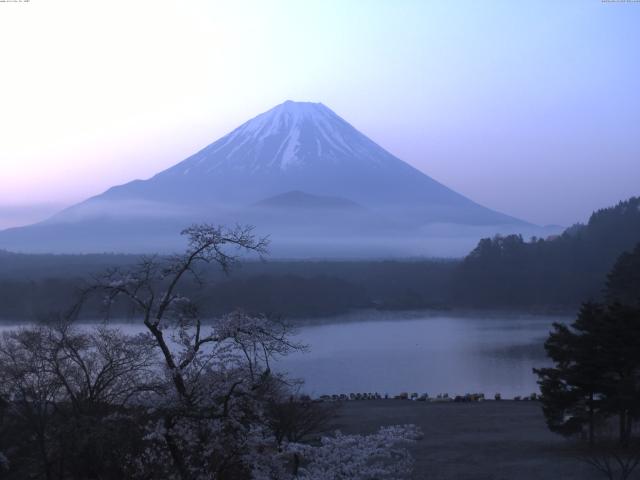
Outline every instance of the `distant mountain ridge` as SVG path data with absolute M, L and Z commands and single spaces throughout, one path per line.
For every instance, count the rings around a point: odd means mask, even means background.
M 389 236 L 418 239 L 429 226 L 447 224 L 477 228 L 522 229 L 533 227 L 525 222 L 482 206 L 441 184 L 388 152 L 361 133 L 327 107 L 319 103 L 287 101 L 252 119 L 190 157 L 146 180 L 137 180 L 118 186 L 67 209 L 39 224 L 0 232 L 0 248 L 42 251 L 137 251 L 141 248 L 166 250 L 179 247 L 178 241 L 168 238 L 187 224 L 206 221 L 220 223 L 252 221 L 262 231 L 279 236 L 273 230 L 287 223 L 284 207 L 296 208 L 294 196 L 309 206 L 320 199 L 325 203 L 331 198 L 363 207 L 362 228 L 367 238 L 379 237 L 378 244 L 382 245 Z M 351 215 L 344 230 L 338 220 L 326 215 L 316 221 L 312 231 L 300 227 L 299 220 L 293 213 L 285 232 L 288 237 L 320 236 L 336 245 L 343 241 L 347 230 L 351 236 L 358 234 L 359 219 Z M 260 217 L 255 210 L 267 206 L 279 209 L 276 225 L 269 224 L 270 215 Z
M 363 209 L 364 207 L 350 200 L 338 197 L 314 195 L 299 191 L 291 191 L 268 198 L 254 204 L 255 207 L 268 208 L 293 208 L 316 209 Z

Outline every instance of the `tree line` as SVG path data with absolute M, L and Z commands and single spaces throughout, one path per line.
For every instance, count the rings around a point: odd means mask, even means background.
M 633 197 L 614 206 L 594 212 L 586 225 L 577 224 L 569 228 L 560 236 L 547 239 L 533 238 L 527 242 L 520 235 L 499 236 L 481 240 L 477 246 L 462 262 L 456 270 L 452 284 L 454 304 L 476 307 L 489 307 L 496 306 L 516 308 L 539 307 L 561 307 L 573 309 L 586 299 L 600 300 L 605 288 L 605 277 L 621 254 L 632 249 L 640 240 L 640 197 Z
M 352 261 L 243 261 L 229 277 L 212 268 L 202 270 L 207 282 L 204 291 L 197 282 L 186 281 L 180 286 L 184 295 L 197 296 L 203 315 L 216 316 L 237 308 L 253 313 L 266 312 L 291 318 L 328 316 L 360 309 L 434 309 L 471 308 L 574 311 L 585 299 L 601 300 L 604 289 L 604 277 L 620 254 L 631 249 L 640 239 L 640 198 L 632 198 L 615 206 L 594 212 L 586 225 L 574 225 L 558 237 L 525 241 L 519 234 L 482 239 L 471 253 L 462 260 L 434 259 Z M 129 255 L 22 255 L 0 252 L 0 319 L 29 321 L 62 309 L 72 301 L 85 280 L 108 266 L 127 267 L 140 261 L 141 257 Z M 87 317 L 100 315 L 100 303 L 86 306 Z M 127 313 L 114 307 L 113 313 L 126 318 Z

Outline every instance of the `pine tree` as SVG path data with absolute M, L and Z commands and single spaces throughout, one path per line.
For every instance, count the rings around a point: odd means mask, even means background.
M 632 251 L 623 253 L 616 262 L 613 268 L 607 277 L 606 290 L 605 294 L 608 302 L 612 303 L 617 302 L 629 305 L 640 305 L 640 242 Z
M 596 417 L 602 414 L 602 387 L 606 374 L 600 362 L 599 345 L 594 335 L 599 330 L 604 319 L 604 310 L 600 305 L 593 303 L 584 303 L 575 322 L 571 326 L 555 323 L 554 329 L 545 343 L 545 350 L 556 366 L 552 368 L 533 369 L 538 376 L 542 395 L 541 399 L 546 420 L 550 430 L 567 436 L 579 433 L 587 426 L 590 444 L 593 442 Z
M 549 428 L 556 433 L 571 435 L 582 432 L 587 426 L 590 443 L 594 442 L 594 429 L 597 421 L 606 421 L 616 415 L 619 421 L 619 442 L 624 445 L 628 443 L 631 436 L 633 421 L 640 417 L 640 307 L 617 304 L 606 306 L 594 303 L 584 303 L 575 322 L 569 326 L 556 323 L 545 344 L 545 349 L 555 365 L 550 368 L 533 369 L 539 378 L 538 382 L 541 388 L 543 409 Z

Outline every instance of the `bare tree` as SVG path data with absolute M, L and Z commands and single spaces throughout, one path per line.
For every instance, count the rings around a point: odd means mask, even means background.
M 254 237 L 252 227 L 236 227 L 230 230 L 209 225 L 195 225 L 182 232 L 188 239 L 188 247 L 185 253 L 167 258 L 148 257 L 131 269 L 115 269 L 108 271 L 85 290 L 82 297 L 97 293 L 103 295 L 107 304 L 124 300 L 129 303 L 153 339 L 161 354 L 167 386 L 174 392 L 157 400 L 163 413 L 149 437 L 155 441 L 139 464 L 142 471 L 149 464 L 159 464 L 171 458 L 165 474 L 175 474 L 183 480 L 214 473 L 219 479 L 230 472 L 237 477 L 246 465 L 246 456 L 255 437 L 255 429 L 267 423 L 263 420 L 266 402 L 280 392 L 279 385 L 286 380 L 271 371 L 270 359 L 304 347 L 290 340 L 290 327 L 281 320 L 235 312 L 206 324 L 202 321 L 196 304 L 180 293 L 181 285 L 188 279 L 203 282 L 202 266 L 213 263 L 227 273 L 240 256 L 247 253 L 265 254 L 268 239 Z
M 180 284 L 188 275 L 200 282 L 202 277 L 197 267 L 201 264 L 217 263 L 223 271 L 228 272 L 241 252 L 255 252 L 261 255 L 265 254 L 268 243 L 267 238 L 256 238 L 253 234 L 253 227 L 239 226 L 229 230 L 204 224 L 190 227 L 182 232 L 188 239 L 188 247 L 185 253 L 166 259 L 155 257 L 144 258 L 138 265 L 131 269 L 110 269 L 83 292 L 83 298 L 97 291 L 106 294 L 105 301 L 109 304 L 120 298 L 124 297 L 141 317 L 143 324 L 153 336 L 162 353 L 167 368 L 171 371 L 175 387 L 182 400 L 188 403 L 191 401 L 182 373 L 191 363 L 202 347 L 217 340 L 215 336 L 202 335 L 202 324 L 195 304 L 178 293 Z M 190 327 L 194 329 L 193 336 L 189 338 L 190 353 L 179 361 L 173 353 L 163 330 L 170 325 L 176 325 L 186 333 Z
M 8 454 L 23 460 L 15 468 L 24 476 L 26 472 L 43 472 L 44 478 L 82 478 L 87 476 L 87 470 L 98 469 L 102 471 L 102 478 L 117 478 L 122 476 L 122 468 L 115 459 L 119 448 L 128 443 L 116 430 L 125 431 L 123 424 L 135 425 L 137 418 L 117 416 L 138 403 L 160 385 L 155 364 L 156 355 L 147 335 L 127 336 L 116 330 L 100 327 L 90 330 L 81 330 L 64 322 L 51 325 L 41 325 L 4 333 L 0 339 L 0 397 L 4 399 L 0 441 Z M 103 450 L 108 450 L 115 455 L 105 454 Z
M 640 462 L 640 448 L 636 445 L 631 445 L 624 447 L 617 444 L 608 446 L 600 445 L 588 449 L 581 455 L 581 459 L 593 467 L 610 480 L 628 480 L 631 476 Z
M 594 468 L 609 480 L 628 480 L 640 463 L 640 441 L 636 438 L 630 438 L 628 442 L 622 444 L 617 437 L 617 432 L 609 419 L 603 418 L 595 423 L 593 437 L 588 443 L 581 441 L 578 447 L 578 458 Z
M 272 430 L 278 445 L 288 442 L 304 442 L 329 431 L 334 417 L 340 406 L 338 402 L 314 402 L 308 396 L 288 395 L 283 395 L 270 404 L 268 408 L 269 425 Z
M 203 322 L 197 305 L 180 292 L 186 281 L 204 282 L 204 265 L 215 264 L 226 273 L 244 252 L 265 254 L 267 239 L 254 237 L 251 227 L 222 228 L 199 224 L 184 231 L 189 244 L 186 253 L 169 257 L 149 257 L 130 268 L 112 269 L 97 277 L 82 291 L 80 303 L 71 311 L 71 318 L 79 317 L 84 300 L 98 296 L 108 308 L 116 302 L 128 304 L 146 331 L 134 337 L 104 326 L 86 330 L 66 321 L 7 333 L 0 339 L 0 427 L 0 468 L 10 467 L 9 478 L 43 478 L 54 480 L 98 478 L 106 480 L 125 478 L 289 480 L 296 478 L 344 478 L 344 471 L 357 478 L 398 478 L 407 473 L 411 462 L 407 452 L 398 445 L 415 437 L 415 427 L 391 427 L 371 436 L 327 436 L 310 445 L 307 440 L 324 430 L 332 409 L 293 395 L 295 383 L 271 368 L 273 359 L 306 348 L 293 339 L 291 327 L 280 319 L 237 312 Z M 344 465 L 326 476 L 327 465 Z M 35 438 L 37 450 L 30 444 Z

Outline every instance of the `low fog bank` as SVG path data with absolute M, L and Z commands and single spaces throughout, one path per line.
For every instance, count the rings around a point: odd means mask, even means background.
M 23 253 L 85 254 L 104 253 L 148 254 L 152 253 L 165 254 L 184 250 L 185 243 L 179 232 L 191 224 L 206 222 L 218 225 L 233 225 L 237 223 L 255 225 L 255 234 L 270 237 L 269 257 L 280 259 L 308 259 L 312 258 L 337 259 L 431 258 L 436 257 L 459 258 L 468 254 L 481 238 L 510 234 L 520 234 L 525 238 L 535 237 L 544 238 L 561 232 L 561 227 L 538 227 L 526 224 L 512 225 L 476 226 L 453 224 L 435 224 L 417 225 L 395 219 L 391 221 L 382 220 L 369 212 L 358 212 L 300 211 L 276 214 L 260 209 L 249 213 L 226 210 L 214 215 L 210 213 L 154 216 L 132 212 L 115 215 L 111 214 L 84 216 L 74 212 L 61 220 L 56 217 L 29 227 L 9 229 L 0 232 L 0 249 Z
M 273 259 L 380 260 L 388 259 L 441 258 L 463 258 L 473 249 L 481 238 L 503 234 L 499 229 L 483 231 L 470 231 L 463 235 L 448 236 L 443 232 L 412 237 L 363 235 L 359 236 L 330 236 L 323 232 L 312 232 L 296 231 L 291 233 L 278 231 L 266 234 L 270 239 L 269 258 Z M 18 234 L 8 235 L 0 241 L 0 248 L 17 253 L 34 254 L 99 254 L 104 253 L 127 254 L 170 254 L 184 249 L 186 242 L 172 228 L 156 229 L 141 227 L 123 237 L 118 234 L 118 227 L 102 229 L 98 227 L 92 232 L 82 232 L 70 239 L 69 234 L 73 227 L 39 227 L 38 240 L 32 241 Z M 526 238 L 533 236 L 550 235 L 545 232 L 519 232 Z M 255 229 L 259 235 L 263 229 Z
M 365 235 L 330 236 L 323 231 L 315 231 L 311 228 L 306 229 L 296 229 L 276 230 L 268 236 L 271 240 L 270 257 L 276 259 L 357 259 L 368 260 L 432 258 L 463 258 L 471 252 L 482 238 L 515 234 L 527 239 L 534 238 L 546 238 L 560 234 L 563 229 L 557 226 L 545 227 L 500 225 L 476 227 L 452 224 L 433 224 L 421 228 L 410 235 L 385 233 L 376 235 L 375 231 Z
M 584 299 L 601 297 L 607 275 L 619 259 L 624 262 L 632 249 L 640 259 L 640 198 L 633 198 L 593 213 L 587 224 L 573 226 L 558 236 L 538 229 L 520 228 L 520 235 L 513 235 L 511 228 L 470 227 L 431 225 L 412 236 L 387 232 L 385 236 L 346 234 L 339 238 L 323 235 L 323 226 L 306 225 L 294 231 L 305 235 L 296 237 L 291 227 L 276 230 L 272 237 L 271 253 L 265 262 L 242 259 L 228 277 L 211 267 L 203 272 L 204 286 L 197 283 L 185 285 L 184 296 L 201 299 L 203 316 L 215 316 L 239 308 L 255 313 L 264 312 L 289 318 L 318 317 L 340 314 L 362 309 L 390 310 L 443 309 L 495 309 L 545 312 L 574 311 Z M 120 254 L 100 255 L 41 255 L 8 253 L 0 250 L 0 318 L 30 320 L 69 308 L 79 287 L 92 275 L 111 267 L 124 267 L 140 261 L 141 256 Z M 167 251 L 176 251 L 185 239 L 175 233 L 184 226 L 176 223 L 134 222 L 130 225 L 98 220 L 89 232 L 93 237 L 82 236 L 76 225 L 39 225 L 41 245 L 54 246 L 57 232 L 61 239 L 75 238 L 78 242 L 116 240 L 125 245 L 145 245 L 144 241 L 167 240 Z M 100 317 L 102 306 L 95 304 L 88 316 Z M 473 254 L 460 259 L 441 257 L 462 255 L 473 247 Z M 393 258 L 391 246 L 405 255 Z M 127 235 L 117 226 L 129 228 Z M 265 229 L 258 226 L 256 233 L 261 234 Z M 295 258 L 295 246 L 301 257 Z
M 0 205 L 0 230 L 18 227 L 32 224 L 48 218 L 63 208 L 63 205 L 46 203 L 44 204 L 14 205 Z
M 165 254 L 184 250 L 185 243 L 179 232 L 196 222 L 218 225 L 253 224 L 257 235 L 271 237 L 270 254 L 271 258 L 304 259 L 312 258 L 343 259 L 462 257 L 471 251 L 481 238 L 517 233 L 525 238 L 544 237 L 561 232 L 561 227 L 539 227 L 523 222 L 492 225 L 474 225 L 472 221 L 457 223 L 436 223 L 432 219 L 443 216 L 442 206 L 368 208 L 342 198 L 327 197 L 299 192 L 290 192 L 255 204 L 240 206 L 219 203 L 200 205 L 129 198 L 104 199 L 96 197 L 64 210 L 45 220 L 30 226 L 0 231 L 0 249 L 26 253 L 147 253 Z

